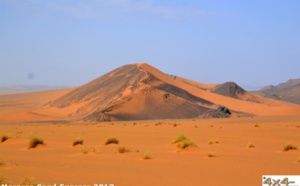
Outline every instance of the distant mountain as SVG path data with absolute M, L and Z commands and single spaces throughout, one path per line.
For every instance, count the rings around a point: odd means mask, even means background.
M 293 79 L 289 80 L 287 82 L 281 83 L 275 86 L 271 85 L 265 87 L 257 91 L 253 91 L 253 93 L 261 95 L 266 97 L 269 98 L 277 100 L 281 100 L 293 103 L 300 104 L 300 79 Z
M 51 86 L 33 85 L 18 85 L 16 86 L 0 86 L 0 95 L 11 94 L 23 93 L 30 92 L 35 92 L 39 91 L 52 90 L 68 88 L 67 86 Z

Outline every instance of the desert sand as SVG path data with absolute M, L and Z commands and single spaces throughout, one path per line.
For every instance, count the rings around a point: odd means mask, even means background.
M 262 184 L 262 175 L 282 174 L 287 175 L 300 174 L 299 150 L 291 150 L 286 152 L 282 150 L 285 145 L 291 143 L 300 147 L 300 116 L 263 116 L 259 117 L 216 119 L 176 120 L 139 121 L 95 123 L 86 124 L 80 123 L 57 124 L 53 123 L 1 123 L 0 134 L 12 137 L 0 144 L 0 174 L 9 184 L 20 184 L 25 177 L 29 178 L 31 183 L 52 184 L 107 184 L 111 183 L 119 186 L 146 185 L 171 185 L 175 186 L 186 185 L 247 185 L 251 186 Z M 181 150 L 173 143 L 176 137 L 180 132 L 192 140 L 196 146 Z M 29 140 L 33 135 L 42 138 L 45 144 L 32 149 L 28 149 Z M 115 137 L 119 140 L 119 144 L 103 145 L 108 137 Z M 72 146 L 73 141 L 78 138 L 84 139 L 83 145 Z M 123 153 L 117 152 L 119 147 L 127 147 L 131 152 Z M 146 152 L 151 158 L 147 160 L 142 158 Z M 248 148 L 249 143 L 253 144 L 255 148 Z M 211 140 L 216 144 L 208 144 Z M 216 157 L 208 157 L 209 153 Z
M 187 185 L 228 185 L 235 186 L 246 185 L 253 186 L 262 184 L 262 175 L 272 175 L 276 174 L 291 175 L 300 174 L 300 154 L 299 150 L 282 151 L 284 146 L 290 144 L 300 148 L 300 105 L 270 99 L 247 92 L 236 94 L 236 98 L 219 94 L 212 92 L 219 85 L 199 83 L 179 77 L 170 76 L 147 64 L 134 64 L 123 66 L 96 79 L 82 86 L 60 90 L 6 95 L 0 95 L 0 138 L 8 136 L 8 139 L 0 143 L 0 183 L 21 184 L 26 177 L 28 184 L 74 184 L 78 185 L 111 184 L 118 186 L 145 185 L 143 186 L 162 185 L 178 186 Z M 230 109 L 233 113 L 230 118 L 216 119 L 200 119 L 200 115 L 208 110 L 213 109 L 216 104 L 224 105 Z M 173 143 L 179 134 L 184 134 L 190 141 L 190 146 L 182 149 Z M 34 136 L 41 138 L 45 144 L 28 150 L 29 141 Z M 118 144 L 105 145 L 105 141 L 112 136 L 119 140 Z M 77 139 L 83 139 L 83 145 L 71 145 Z M 130 152 L 118 153 L 120 147 Z M 97 122 L 106 119 L 111 120 L 106 122 Z

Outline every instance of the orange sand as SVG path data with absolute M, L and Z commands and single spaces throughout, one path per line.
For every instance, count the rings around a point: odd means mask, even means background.
M 300 173 L 300 163 L 296 162 L 300 154 L 300 150 L 282 152 L 282 147 L 290 142 L 300 147 L 300 116 L 285 116 L 221 119 L 193 120 L 132 121 L 126 122 L 83 124 L 74 123 L 70 124 L 57 124 L 53 123 L 45 124 L 38 123 L 26 124 L 22 123 L 14 124 L 0 124 L 0 135 L 8 135 L 12 138 L 0 144 L 0 176 L 4 177 L 10 184 L 19 184 L 24 177 L 29 177 L 33 183 L 52 184 L 88 184 L 113 183 L 117 186 L 149 185 L 170 185 L 174 186 L 189 185 L 227 185 L 238 186 L 243 185 L 252 186 L 261 184 L 262 175 L 283 174 L 291 175 Z M 176 145 L 172 143 L 178 133 L 183 133 L 195 142 L 197 146 L 180 151 Z M 30 136 L 37 136 L 43 138 L 46 144 L 45 146 L 39 146 L 35 149 L 27 150 Z M 104 145 L 105 140 L 113 135 L 121 141 L 118 145 Z M 84 138 L 84 146 L 73 147 L 72 142 L 78 137 Z M 118 153 L 117 148 L 123 146 L 130 148 L 131 152 L 123 154 Z M 142 160 L 145 151 L 153 158 L 149 160 Z M 218 140 L 220 144 L 208 145 L 209 140 Z M 207 157 L 210 151 L 218 156 L 211 158 Z M 248 143 L 255 143 L 255 148 L 247 148 Z M 82 153 L 83 149 L 88 150 L 87 154 Z M 174 126 L 175 122 L 179 126 Z

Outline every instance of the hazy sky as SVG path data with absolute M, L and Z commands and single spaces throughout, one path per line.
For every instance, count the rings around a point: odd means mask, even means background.
M 205 83 L 222 83 L 228 81 L 234 81 L 241 85 L 259 86 L 279 83 L 294 78 L 300 78 L 300 0 L 191 0 L 187 1 L 179 0 L 0 0 L 0 85 L 63 85 L 74 86 L 81 85 L 113 69 L 125 64 L 140 62 L 146 62 L 165 72 Z

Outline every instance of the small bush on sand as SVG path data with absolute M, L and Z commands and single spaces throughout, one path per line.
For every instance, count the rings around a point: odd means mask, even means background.
M 119 144 L 119 140 L 115 137 L 111 137 L 107 139 L 105 143 L 105 145 L 114 144 Z
M 186 137 L 185 135 L 181 133 L 182 134 L 178 134 L 174 142 L 172 142 L 179 145 L 177 145 L 181 150 L 182 148 L 182 150 L 187 148 L 189 147 L 196 146 L 194 142 Z
M 89 153 L 89 149 L 86 147 L 84 147 L 81 149 L 81 153 L 84 154 L 88 154 Z
M 7 135 L 2 135 L 4 136 L 1 136 L 0 142 L 4 142 L 9 139 L 12 138 Z
M 252 143 L 248 143 L 247 147 L 250 148 L 255 148 L 255 145 Z
M 173 143 L 178 143 L 188 139 L 183 133 L 180 133 L 180 135 L 179 133 Z
M 186 139 L 178 143 L 178 147 L 183 150 L 184 149 L 188 148 L 189 147 L 195 147 L 196 146 L 194 142 L 189 139 Z
M 146 152 L 144 153 L 142 158 L 145 160 L 148 160 L 153 158 L 148 154 L 150 153 Z
M 32 137 L 29 143 L 28 147 L 29 149 L 37 147 L 39 145 L 45 145 L 44 141 L 43 140 L 43 139 L 36 137 Z
M 131 151 L 128 147 L 127 147 L 121 146 L 123 147 L 119 147 L 118 150 L 119 153 L 127 153 Z
M 299 148 L 295 145 L 293 144 L 288 144 L 283 147 L 283 151 L 296 150 Z
M 215 153 L 211 152 L 209 152 L 208 155 L 209 158 L 217 157 L 217 155 Z
M 212 145 L 213 144 L 219 144 L 219 140 L 210 140 L 208 144 Z
M 73 146 L 79 145 L 83 145 L 84 141 L 83 139 L 79 138 L 75 139 L 73 142 Z

